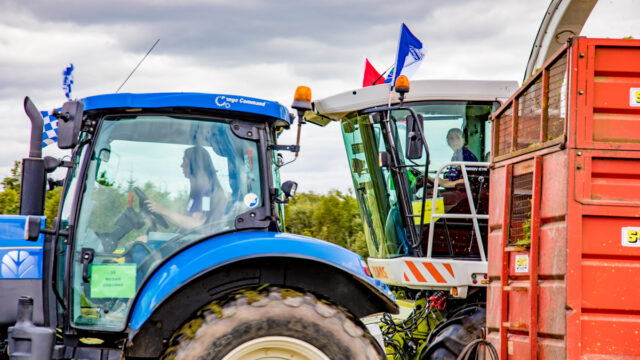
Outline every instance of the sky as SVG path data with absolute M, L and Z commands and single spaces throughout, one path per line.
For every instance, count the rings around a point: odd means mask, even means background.
M 401 23 L 405 23 L 427 48 L 426 58 L 412 79 L 452 79 L 521 80 L 540 23 L 550 0 L 456 0 L 442 1 L 326 0 L 322 1 L 278 0 L 186 0 L 102 1 L 0 0 L 0 179 L 8 175 L 14 161 L 27 156 L 30 124 L 22 108 L 23 98 L 28 95 L 42 111 L 61 106 L 65 99 L 61 86 L 63 69 L 71 62 L 75 66 L 73 96 L 78 98 L 114 92 L 157 39 L 159 44 L 120 91 L 133 93 L 176 91 L 232 94 L 275 100 L 289 108 L 297 85 L 310 86 L 315 100 L 361 87 L 365 57 L 381 72 L 394 63 Z M 303 126 L 300 158 L 281 169 L 281 179 L 298 181 L 298 191 L 325 193 L 333 189 L 347 191 L 352 185 L 338 123 L 323 128 L 310 124 Z M 584 35 L 599 37 L 640 37 L 640 0 L 611 0 L 598 2 L 583 30 Z M 280 143 L 295 143 L 295 130 L 281 136 Z M 55 146 L 47 146 L 43 155 L 61 156 Z

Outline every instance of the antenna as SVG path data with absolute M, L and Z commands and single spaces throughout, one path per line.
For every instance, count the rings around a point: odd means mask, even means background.
M 142 63 L 155 47 L 161 39 L 157 39 L 156 41 L 144 56 L 134 68 L 120 86 L 115 92 L 117 94 L 120 90 Z

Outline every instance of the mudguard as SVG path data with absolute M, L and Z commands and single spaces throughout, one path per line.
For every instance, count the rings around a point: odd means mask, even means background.
M 397 309 L 391 292 L 385 284 L 367 275 L 363 267 L 363 259 L 358 255 L 348 250 L 328 242 L 303 236 L 285 233 L 251 231 L 227 234 L 200 241 L 169 258 L 148 277 L 138 293 L 129 315 L 129 328 L 135 332 L 143 325 L 163 302 L 182 287 L 202 275 L 229 264 L 257 258 L 283 258 L 304 259 L 324 264 L 349 275 L 369 288 L 373 296 L 384 299 L 388 309 Z

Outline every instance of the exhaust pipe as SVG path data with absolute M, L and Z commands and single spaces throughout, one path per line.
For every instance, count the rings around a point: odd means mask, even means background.
M 31 132 L 29 157 L 23 159 L 22 164 L 20 202 L 19 206 L 20 210 L 20 215 L 43 215 L 44 211 L 46 176 L 44 161 L 42 157 L 43 118 L 40 112 L 28 96 L 24 98 L 24 109 L 31 122 Z

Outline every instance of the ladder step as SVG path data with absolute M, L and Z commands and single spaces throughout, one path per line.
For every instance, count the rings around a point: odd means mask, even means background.
M 510 328 L 527 329 L 526 324 L 522 323 L 515 323 L 507 322 L 503 322 L 502 325 L 504 327 Z
M 503 290 L 506 291 L 527 291 L 528 289 L 528 287 L 522 286 L 504 286 Z
M 528 251 L 529 249 L 525 247 L 513 245 L 508 245 L 510 246 L 506 246 L 504 249 L 505 252 L 521 252 Z

